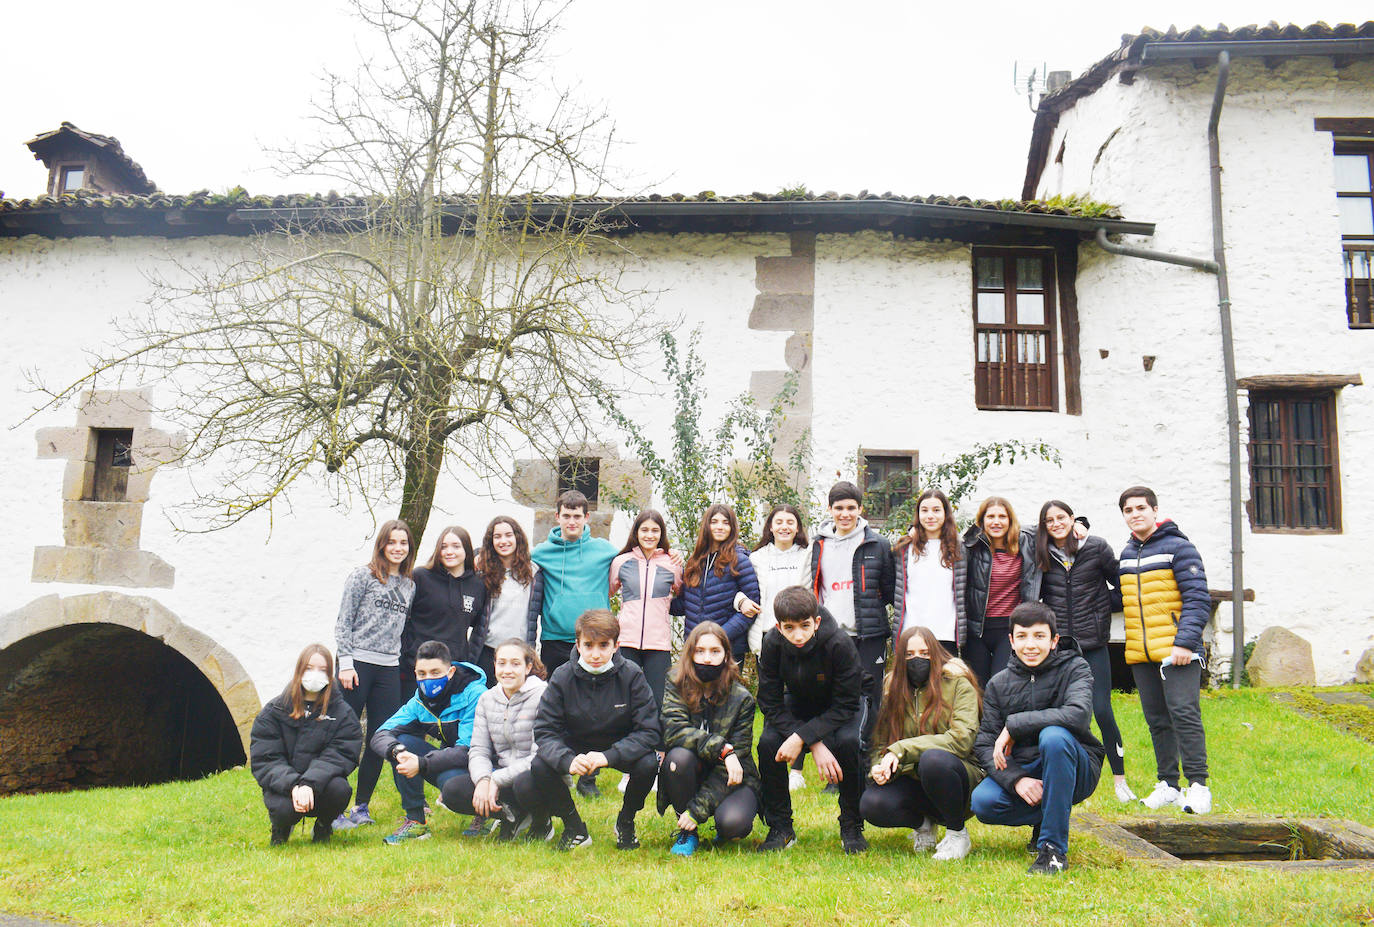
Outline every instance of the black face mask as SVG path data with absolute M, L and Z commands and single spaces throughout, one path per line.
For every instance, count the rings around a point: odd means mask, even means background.
M 724 662 L 717 664 L 704 664 L 699 662 L 693 661 L 693 666 L 696 676 L 703 682 L 708 683 L 713 682 L 719 678 L 724 670 L 725 666 Z
M 929 658 L 917 657 L 912 657 L 906 660 L 906 675 L 909 683 L 913 690 L 919 690 L 925 687 L 930 677 L 931 665 Z

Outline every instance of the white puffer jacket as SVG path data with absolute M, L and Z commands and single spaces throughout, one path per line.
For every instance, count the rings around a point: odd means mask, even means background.
M 533 728 L 540 700 L 546 687 L 545 681 L 531 675 L 514 695 L 508 699 L 500 685 L 486 691 L 477 702 L 473 733 L 467 770 L 475 783 L 489 776 L 498 787 L 508 786 L 519 774 L 529 768 L 535 753 Z
M 759 653 L 764 634 L 776 624 L 773 611 L 773 598 L 784 588 L 794 585 L 811 586 L 811 552 L 809 548 L 794 544 L 785 551 L 778 549 L 775 544 L 771 543 L 750 554 L 750 559 L 755 569 L 761 594 L 761 610 L 749 630 L 749 647 L 755 654 Z

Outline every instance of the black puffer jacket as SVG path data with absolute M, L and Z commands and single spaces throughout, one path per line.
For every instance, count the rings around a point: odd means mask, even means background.
M 603 752 L 610 766 L 621 767 L 658 748 L 661 738 L 661 727 L 653 694 L 640 667 L 616 652 L 611 670 L 595 676 L 582 667 L 576 655 L 552 673 L 542 697 L 534 725 L 536 753 L 556 769 L 566 772 L 577 754 L 590 751 Z
M 764 637 L 759 658 L 758 704 L 767 724 L 788 735 L 796 732 L 808 747 L 854 721 L 861 710 L 863 678 L 855 645 L 825 609 L 821 608 L 817 629 L 811 640 L 799 648 L 789 642 L 777 627 L 770 629 Z
M 284 694 L 273 699 L 261 711 L 252 725 L 250 736 L 250 762 L 252 774 L 264 791 L 286 795 L 297 785 L 307 785 L 318 792 L 334 777 L 346 778 L 358 766 L 362 744 L 362 732 L 358 718 L 336 690 L 323 719 L 315 714 L 314 703 L 306 702 L 307 714 L 300 718 L 290 718 L 291 702 Z
M 951 565 L 952 579 L 952 589 L 956 618 L 956 629 L 955 644 L 961 647 L 967 638 L 968 632 L 967 601 L 967 562 L 963 550 L 956 548 L 962 556 Z M 899 636 L 906 626 L 920 622 L 910 620 L 906 614 L 906 599 L 908 588 L 908 548 L 904 545 L 901 550 L 893 553 L 895 572 L 894 611 L 894 635 Z
M 991 679 L 984 692 L 983 714 L 974 746 L 974 757 L 989 775 L 1008 792 L 1013 791 L 1017 781 L 1027 775 L 1023 766 L 1034 761 L 1039 755 L 1038 738 L 1041 730 L 1050 726 L 1064 727 L 1083 746 L 1094 766 L 1092 777 L 1096 782 L 1106 750 L 1091 732 L 1093 679 L 1090 667 L 1072 638 L 1061 637 L 1058 646 L 1035 668 L 1028 667 L 1013 652 L 1006 668 Z M 993 760 L 993 746 L 1004 727 L 1014 740 L 1006 769 L 996 770 Z
M 967 581 L 965 609 L 967 620 L 967 631 L 970 636 L 981 637 L 986 612 L 992 560 L 992 550 L 980 527 L 975 524 L 966 529 L 964 540 Z M 1019 555 L 1022 563 L 1021 584 L 1021 602 L 1034 602 L 1039 600 L 1041 573 L 1035 561 L 1035 534 L 1024 528 L 1020 533 Z
M 1116 587 L 1118 580 L 1118 559 L 1108 543 L 1096 535 L 1090 535 L 1082 541 L 1071 566 L 1066 568 L 1052 549 L 1047 552 L 1051 566 L 1042 575 L 1040 592 L 1041 600 L 1052 608 L 1057 617 L 1059 634 L 1072 636 L 1084 650 L 1107 645 L 1110 639 L 1111 613 L 1120 608 L 1120 594 Z
M 671 676 L 666 684 L 661 715 L 664 732 L 664 743 L 667 748 L 684 747 L 710 766 L 687 809 L 699 823 L 704 823 L 733 788 L 747 788 L 759 792 L 760 784 L 752 748 L 755 701 L 746 688 L 738 682 L 733 684 L 720 706 L 703 701 L 696 712 L 690 712 Z M 728 742 L 743 768 L 743 783 L 734 787 L 728 785 L 728 774 L 720 753 Z M 665 813 L 669 803 L 666 789 L 660 789 L 658 795 L 658 812 Z
M 865 523 L 863 540 L 855 548 L 852 570 L 855 623 L 858 637 L 862 639 L 889 638 L 892 632 L 888 608 L 894 601 L 895 571 L 890 541 Z M 818 533 L 811 543 L 813 592 L 819 600 L 823 598 L 822 587 L 826 581 L 821 568 L 822 557 L 827 538 Z

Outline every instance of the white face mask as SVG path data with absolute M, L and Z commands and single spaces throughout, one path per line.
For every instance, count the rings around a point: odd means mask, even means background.
M 595 675 L 600 675 L 605 673 L 612 669 L 614 660 L 608 661 L 600 667 L 594 667 L 589 664 L 579 655 L 578 661 L 579 665 L 590 674 Z
M 329 680 L 327 674 L 320 670 L 310 669 L 303 673 L 301 679 L 301 686 L 305 692 L 313 695 L 323 690 L 327 685 Z

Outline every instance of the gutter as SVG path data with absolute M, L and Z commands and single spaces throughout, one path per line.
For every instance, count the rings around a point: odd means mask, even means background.
M 1241 43 L 1171 43 L 1163 48 L 1171 48 L 1181 45 L 1207 45 L 1212 49 L 1222 46 L 1217 56 L 1218 75 L 1207 130 L 1209 164 L 1213 258 L 1208 260 L 1112 243 L 1107 239 L 1108 229 L 1102 225 L 1095 230 L 1095 242 L 1112 254 L 1181 265 L 1216 275 L 1227 407 L 1227 426 L 1230 499 L 1232 612 L 1233 619 L 1232 640 L 1231 686 L 1238 689 L 1244 660 L 1243 508 L 1241 494 L 1238 387 L 1236 382 L 1234 345 L 1223 225 L 1219 122 L 1229 76 L 1230 52 L 1225 46 L 1238 44 L 1248 47 L 1290 44 L 1279 42 L 1245 42 Z M 1168 54 L 1161 57 L 1196 57 L 1196 52 L 1190 55 Z M 1374 40 L 1329 40 L 1368 42 L 1374 47 Z M 1146 46 L 1146 58 L 1151 49 L 1161 46 Z

